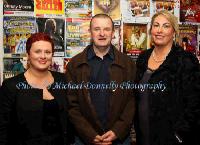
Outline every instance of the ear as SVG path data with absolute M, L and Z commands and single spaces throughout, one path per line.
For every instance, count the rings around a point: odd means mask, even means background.
M 29 60 L 29 55 L 30 54 L 26 53 L 27 61 Z
M 88 27 L 88 32 L 91 33 L 91 29 L 89 28 Z
M 115 35 L 115 31 L 113 29 L 112 35 L 112 39 L 114 39 Z

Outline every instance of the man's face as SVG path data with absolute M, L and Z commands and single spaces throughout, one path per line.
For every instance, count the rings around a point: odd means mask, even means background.
M 114 37 L 114 32 L 112 27 L 112 23 L 110 19 L 108 18 L 94 18 L 92 21 L 90 31 L 93 43 L 96 48 L 106 48 L 110 46 L 112 38 Z

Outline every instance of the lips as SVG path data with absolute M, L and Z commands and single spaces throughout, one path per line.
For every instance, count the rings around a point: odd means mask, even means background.
M 48 62 L 46 61 L 39 61 L 40 64 L 46 64 Z
M 106 38 L 100 38 L 97 40 L 106 40 Z
M 163 39 L 165 37 L 161 35 L 156 35 L 154 36 L 158 39 Z

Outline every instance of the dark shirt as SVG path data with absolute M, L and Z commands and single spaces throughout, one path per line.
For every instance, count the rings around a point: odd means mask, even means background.
M 57 99 L 52 99 L 54 100 L 43 100 L 43 118 L 42 127 L 45 134 L 42 141 L 43 141 L 44 144 L 49 145 L 55 145 L 53 144 L 59 145 L 63 145 L 64 143 L 63 136 L 61 135 L 62 129 L 62 127 L 60 123 L 59 110 L 59 106 L 56 100 Z
M 149 114 L 148 107 L 149 107 L 148 103 L 149 103 L 148 99 L 149 95 L 148 89 L 143 89 L 145 90 L 139 90 L 139 101 L 138 106 L 139 122 L 139 127 L 141 134 L 141 145 L 149 145 L 149 118 L 148 120 Z M 146 73 L 145 71 L 143 77 L 140 82 L 140 84 L 147 84 L 153 72 L 152 70 L 148 69 L 147 69 Z
M 53 100 L 42 100 L 44 101 L 43 108 L 44 113 L 43 120 L 43 128 L 44 132 L 48 134 L 48 135 L 57 133 L 62 131 L 60 122 L 59 117 L 60 119 L 59 114 L 59 107 L 57 102 L 54 98 Z
M 96 56 L 96 55 L 93 49 L 89 49 L 87 53 L 88 62 L 91 69 L 90 83 L 95 85 L 96 84 L 109 84 L 110 79 L 109 72 L 109 67 L 113 61 L 114 59 L 114 54 L 113 49 L 110 48 L 109 52 L 101 59 L 100 57 Z M 96 112 L 103 126 L 102 126 L 105 130 L 105 126 L 108 116 L 107 117 L 108 111 L 109 99 L 110 93 L 108 89 L 89 89 L 91 100 L 96 110 Z

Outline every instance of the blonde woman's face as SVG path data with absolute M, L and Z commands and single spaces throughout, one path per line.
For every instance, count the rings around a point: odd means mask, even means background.
M 152 25 L 151 33 L 152 39 L 155 45 L 160 46 L 164 46 L 168 45 L 168 44 L 173 42 L 173 38 L 175 33 L 174 29 L 170 22 L 169 22 L 165 16 L 161 15 L 157 16 L 154 20 L 154 21 Z

